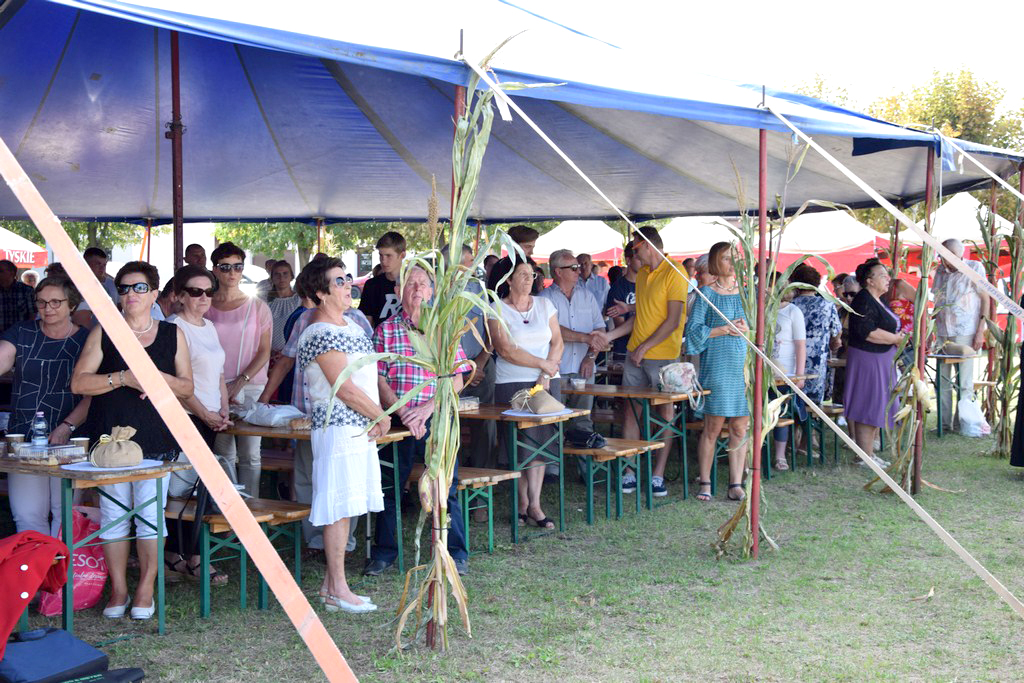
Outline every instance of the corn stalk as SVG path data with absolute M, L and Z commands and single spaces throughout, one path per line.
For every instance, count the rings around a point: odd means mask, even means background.
M 996 441 L 994 449 L 990 454 L 998 458 L 1007 458 L 1010 454 L 1015 416 L 1014 398 L 1018 395 L 1020 384 L 1020 368 L 1018 363 L 1017 332 L 1017 321 L 1009 315 L 1006 329 L 1001 329 L 997 320 L 987 320 L 987 344 L 995 350 L 994 376 L 986 378 L 997 383 L 990 390 L 992 412 L 988 417 L 994 426 Z M 984 248 L 979 248 L 987 274 L 995 282 L 1006 279 L 1006 292 L 1012 300 L 1020 301 L 1024 288 L 1024 233 L 1018 210 L 1011 234 L 991 236 L 989 223 L 979 214 L 978 220 L 982 225 Z M 1009 273 L 1004 272 L 999 265 L 999 258 L 1004 240 L 1010 256 Z M 993 221 L 994 217 L 990 212 L 988 220 Z
M 759 457 L 766 440 L 782 415 L 786 402 L 791 397 L 779 391 L 774 382 L 774 373 L 768 365 L 764 367 L 761 396 L 755 396 L 754 378 L 756 363 L 763 362 L 755 353 L 748 353 L 745 358 L 744 373 L 747 390 L 748 414 L 753 415 L 755 402 L 762 401 L 762 427 L 759 442 L 754 443 L 751 429 L 742 445 L 746 454 L 745 496 L 731 518 L 718 529 L 718 539 L 713 545 L 719 558 L 728 552 L 728 542 L 740 530 L 742 556 L 749 557 L 752 551 L 754 536 L 750 511 L 752 480 L 750 473 L 755 457 Z M 742 213 L 738 225 L 724 224 L 736 239 L 732 252 L 738 287 L 750 329 L 747 338 L 754 342 L 758 289 L 757 276 L 759 233 L 759 219 L 752 214 Z M 845 305 L 835 300 L 825 285 L 834 277 L 834 272 L 827 260 L 815 255 L 804 255 L 785 268 L 776 286 L 765 290 L 765 307 L 764 349 L 771 357 L 775 339 L 775 320 L 784 295 L 791 289 L 815 289 L 808 285 L 788 282 L 795 268 L 809 259 L 816 259 L 825 265 L 829 275 L 816 290 L 826 299 Z M 770 248 L 766 256 L 766 273 L 768 278 L 774 278 L 780 248 Z M 793 178 L 806 153 L 806 148 L 796 148 L 790 160 L 790 172 L 787 176 L 787 182 Z M 774 231 L 769 225 L 772 244 L 777 238 L 779 246 L 788 221 L 782 217 Z M 812 204 L 837 208 L 841 205 L 811 200 L 804 204 L 790 219 L 796 218 Z M 774 549 L 778 548 L 759 521 L 758 533 Z M 741 206 L 745 206 L 743 186 L 737 172 L 737 193 Z M 784 216 L 785 197 L 777 197 L 778 215 Z M 765 510 L 764 488 L 760 487 L 761 510 Z

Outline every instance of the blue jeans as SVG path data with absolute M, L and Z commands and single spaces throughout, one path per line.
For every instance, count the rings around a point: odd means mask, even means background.
M 371 551 L 371 559 L 391 564 L 397 559 L 397 548 L 395 514 L 395 503 L 393 495 L 387 493 L 384 497 L 385 510 L 377 515 L 374 544 Z M 455 561 L 468 559 L 464 523 L 458 499 L 458 463 L 456 462 L 453 479 L 449 492 L 447 504 L 451 522 L 447 542 L 449 551 Z M 430 425 L 429 420 L 427 426 L 428 432 L 420 440 L 410 436 L 398 443 L 397 450 L 399 482 L 404 484 L 408 479 L 414 462 L 424 462 L 426 444 Z M 381 476 L 390 478 L 390 472 L 384 471 Z

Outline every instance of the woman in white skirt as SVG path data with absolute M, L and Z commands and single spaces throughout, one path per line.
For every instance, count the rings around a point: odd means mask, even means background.
M 344 566 L 345 547 L 348 539 L 350 518 L 384 509 L 380 472 L 375 439 L 387 433 L 390 423 L 379 403 L 376 363 L 369 363 L 352 374 L 334 395 L 333 385 L 345 368 L 373 350 L 372 344 L 361 328 L 345 319 L 344 314 L 352 305 L 351 287 L 340 259 L 330 258 L 313 262 L 306 268 L 308 289 L 317 308 L 309 325 L 299 338 L 297 363 L 305 375 L 312 405 L 313 488 L 310 521 L 315 526 L 325 527 L 323 536 L 327 570 L 320 594 L 329 611 L 372 612 L 377 609 L 369 598 L 355 595 L 348 586 Z M 367 424 L 379 418 L 379 422 L 367 433 Z

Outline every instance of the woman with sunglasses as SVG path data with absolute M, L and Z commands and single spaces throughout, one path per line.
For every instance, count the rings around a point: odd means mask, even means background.
M 71 315 L 81 302 L 81 296 L 69 278 L 56 276 L 43 279 L 35 289 L 34 300 L 40 319 L 17 323 L 5 330 L 0 338 L 0 375 L 14 369 L 10 418 L 6 432 L 29 435 L 31 423 L 37 412 L 42 411 L 47 421 L 51 444 L 65 444 L 87 415 L 90 401 L 72 393 L 70 388 L 71 372 L 80 355 L 89 332 L 71 321 Z M 56 536 L 59 530 L 61 505 L 60 479 L 20 473 L 8 473 L 9 496 L 15 527 L 18 532 L 31 530 Z
M 257 401 L 267 382 L 267 372 L 271 349 L 272 316 L 268 305 L 258 298 L 247 296 L 240 288 L 246 255 L 242 249 L 229 241 L 218 246 L 211 255 L 218 287 L 205 317 L 213 323 L 225 354 L 224 374 L 229 401 L 240 404 Z M 258 498 L 261 470 L 261 438 L 252 436 L 236 436 L 220 433 L 215 438 L 215 452 L 225 458 L 228 467 L 237 469 L 237 480 L 248 494 Z
M 116 425 L 136 428 L 133 439 L 141 448 L 144 458 L 167 461 L 177 460 L 179 448 L 156 408 L 143 391 L 139 382 L 101 326 L 95 326 L 90 334 L 72 377 L 72 392 L 91 397 L 89 420 L 93 438 L 110 433 Z M 143 507 L 135 524 L 140 573 L 133 604 L 128 594 L 126 574 L 130 543 L 128 519 L 113 524 L 125 511 L 156 496 L 156 480 L 106 485 L 100 488 L 107 495 L 100 498 L 101 526 L 113 525 L 100 535 L 111 583 L 110 599 L 102 614 L 108 618 L 122 618 L 131 603 L 131 619 L 150 619 L 155 611 L 153 589 L 158 567 L 156 528 L 158 511 L 152 504 Z M 159 294 L 159 274 L 155 267 L 145 262 L 135 261 L 124 264 L 114 279 L 120 299 L 124 319 L 177 398 L 183 401 L 193 394 L 192 368 L 185 336 L 176 325 L 151 318 L 152 307 Z M 166 504 L 167 479 L 165 475 L 162 490 L 161 510 Z
M 199 266 L 187 265 L 177 271 L 172 281 L 173 292 L 181 308 L 173 323 L 183 332 L 187 342 L 193 375 L 194 394 L 182 402 L 200 434 L 212 451 L 216 434 L 230 427 L 227 389 L 223 374 L 225 354 L 213 323 L 203 318 L 211 305 L 216 289 L 216 282 L 212 273 Z M 169 571 L 195 578 L 199 576 L 200 558 L 195 554 L 193 528 L 190 522 L 171 525 L 168 536 L 169 549 L 165 553 L 166 567 Z M 171 493 L 175 496 L 189 496 L 196 481 L 194 469 L 171 474 Z M 211 585 L 222 585 L 228 581 L 227 574 L 211 568 Z M 206 495 L 198 491 L 197 502 L 204 509 L 197 509 L 196 517 L 201 517 L 205 512 Z
M 354 594 L 347 583 L 344 562 L 351 518 L 384 510 L 384 505 L 375 438 L 385 435 L 390 427 L 390 418 L 384 415 L 380 402 L 376 364 L 369 364 L 356 371 L 335 391 L 335 383 L 344 369 L 375 350 L 362 329 L 345 316 L 352 305 L 352 284 L 345 277 L 341 261 L 335 257 L 312 261 L 303 272 L 304 289 L 316 306 L 309 325 L 298 340 L 298 369 L 303 372 L 312 405 L 311 445 L 313 460 L 310 524 L 323 528 L 323 544 L 327 568 L 320 590 L 320 596 L 328 611 L 363 613 L 378 609 L 369 598 Z M 367 432 L 370 420 L 381 420 Z
M 522 389 L 532 387 L 538 383 L 551 393 L 558 396 L 558 375 L 563 346 L 557 311 L 549 299 L 532 295 L 536 275 L 531 264 L 514 255 L 514 265 L 507 280 L 497 286 L 497 293 L 501 299 L 501 312 L 505 327 L 496 320 L 487 321 L 498 357 L 496 362 L 495 403 L 509 404 L 514 394 Z M 540 499 L 545 470 L 542 462 L 525 470 L 519 482 L 519 523 L 531 522 L 540 528 L 553 529 L 556 524 L 542 511 Z M 525 434 L 537 443 L 543 443 L 549 439 L 555 429 L 550 425 L 525 429 Z M 513 261 L 501 260 L 491 272 L 496 283 L 507 274 Z

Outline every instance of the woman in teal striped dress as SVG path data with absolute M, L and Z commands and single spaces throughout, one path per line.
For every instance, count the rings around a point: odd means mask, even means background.
M 708 298 L 698 297 L 687 317 L 685 335 L 689 355 L 700 355 L 700 384 L 711 392 L 706 398 L 704 409 L 704 427 L 698 442 L 699 486 L 697 500 L 711 501 L 711 476 L 716 442 L 724 424 L 728 421 L 729 445 L 729 486 L 727 495 L 730 500 L 743 500 L 743 476 L 745 464 L 745 450 L 743 446 L 749 424 L 749 414 L 744 375 L 744 365 L 747 351 L 745 342 L 740 335 L 748 332 L 747 321 L 737 283 L 729 243 L 720 241 L 709 250 L 708 271 L 717 278 L 712 284 L 701 287 L 699 291 Z M 739 329 L 739 334 L 727 324 L 727 320 L 709 306 L 707 299 Z

